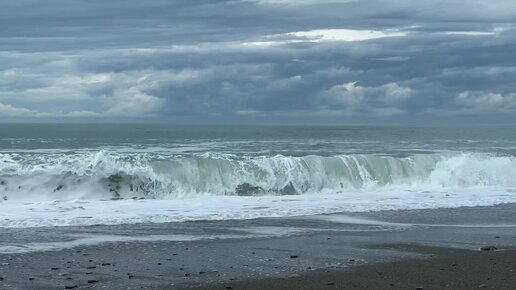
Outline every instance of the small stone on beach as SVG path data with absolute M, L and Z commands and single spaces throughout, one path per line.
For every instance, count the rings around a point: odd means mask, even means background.
M 295 259 L 299 257 L 296 255 L 291 255 L 290 258 L 293 259 Z

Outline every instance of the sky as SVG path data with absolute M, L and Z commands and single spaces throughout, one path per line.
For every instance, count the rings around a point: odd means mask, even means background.
M 516 0 L 201 0 L 44 0 L 0 0 L 0 122 L 128 122 L 330 124 L 439 123 L 516 123 Z

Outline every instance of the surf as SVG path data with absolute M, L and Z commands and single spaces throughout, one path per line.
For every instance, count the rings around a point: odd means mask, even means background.
M 311 155 L 296 157 L 279 155 L 273 156 L 238 156 L 229 154 L 209 153 L 187 155 L 175 154 L 169 155 L 146 153 L 111 152 L 102 150 L 94 152 L 33 154 L 5 153 L 0 154 L 0 189 L 3 200 L 66 200 L 81 199 L 92 200 L 115 199 L 172 199 L 207 196 L 271 196 L 316 194 L 343 194 L 359 191 L 366 195 L 370 192 L 393 191 L 451 191 L 455 190 L 491 188 L 513 190 L 516 186 L 516 157 L 484 153 L 456 152 L 428 154 L 415 154 L 404 156 L 392 156 L 369 154 L 352 154 L 328 156 Z

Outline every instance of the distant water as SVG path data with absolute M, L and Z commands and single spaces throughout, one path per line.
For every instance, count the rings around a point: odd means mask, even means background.
M 516 201 L 516 127 L 506 126 L 459 127 L 363 126 L 183 126 L 159 125 L 61 125 L 2 124 L 0 130 L 0 227 L 14 227 L 164 222 L 203 219 L 236 219 L 266 216 L 285 216 L 339 212 L 488 205 Z

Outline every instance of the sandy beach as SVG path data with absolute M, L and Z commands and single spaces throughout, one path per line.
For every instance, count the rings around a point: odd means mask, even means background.
M 323 289 L 459 289 L 514 289 L 516 282 L 516 251 L 512 250 L 494 251 L 475 251 L 450 248 L 420 247 L 411 245 L 390 245 L 400 250 L 413 251 L 427 254 L 429 258 L 421 259 L 410 259 L 396 262 L 373 264 L 354 267 L 345 270 L 337 269 L 317 270 L 286 278 L 282 278 L 228 282 L 219 284 L 196 287 L 189 287 L 184 289 Z
M 514 278 L 516 236 L 515 203 L 497 206 L 448 209 L 395 211 L 355 214 L 340 214 L 283 218 L 266 218 L 249 220 L 204 221 L 179 223 L 76 227 L 57 227 L 30 229 L 1 229 L 2 242 L 0 248 L 0 289 L 185 289 L 319 289 L 327 287 L 338 289 L 419 289 L 469 289 L 477 287 L 491 289 L 511 289 L 516 282 Z M 487 246 L 494 246 L 486 251 L 479 250 Z

